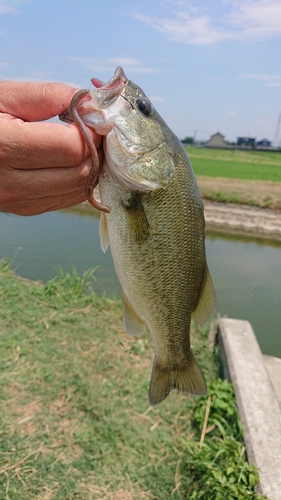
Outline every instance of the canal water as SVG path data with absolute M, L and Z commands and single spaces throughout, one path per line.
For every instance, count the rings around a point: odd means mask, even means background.
M 221 316 L 225 315 L 229 317 L 249 320 L 254 329 L 263 353 L 281 357 L 281 243 L 265 241 L 257 239 L 211 233 L 207 233 L 206 242 L 207 257 L 217 296 L 217 309 Z M 73 263 L 80 272 L 91 267 L 99 266 L 96 273 L 97 281 L 95 285 L 98 294 L 105 292 L 112 296 L 120 297 L 120 287 L 114 272 L 110 251 L 103 253 L 100 248 L 98 232 L 99 219 L 95 216 L 62 211 L 26 218 L 10 215 L 0 214 L 0 258 L 7 257 L 11 259 L 13 269 L 21 276 L 45 282 L 58 274 L 57 265 L 70 270 Z

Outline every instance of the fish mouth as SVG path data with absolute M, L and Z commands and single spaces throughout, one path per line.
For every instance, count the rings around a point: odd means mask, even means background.
M 105 108 L 111 104 L 119 95 L 121 95 L 128 82 L 128 80 L 121 66 L 118 66 L 115 71 L 114 76 L 106 84 L 100 80 L 96 78 L 90 79 L 96 90 L 92 91 L 93 109 L 97 110 L 100 109 Z
M 119 95 L 121 95 L 128 82 L 128 80 L 121 66 L 118 66 L 115 71 L 114 76 L 106 83 L 96 78 L 92 78 L 91 81 L 96 90 L 89 90 L 87 94 L 79 101 L 78 108 L 79 115 L 84 118 L 84 117 L 107 107 L 116 100 Z M 65 122 L 71 123 L 73 120 L 71 116 L 70 109 L 68 109 L 59 115 L 59 119 Z
M 107 84 L 96 78 L 92 78 L 91 81 L 94 87 L 100 90 L 104 90 L 106 91 L 110 90 L 119 89 L 123 86 L 128 82 L 128 80 L 121 66 L 118 66 L 116 69 L 114 74 Z

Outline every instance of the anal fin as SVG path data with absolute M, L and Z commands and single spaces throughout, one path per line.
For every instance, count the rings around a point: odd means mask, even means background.
M 123 317 L 123 324 L 125 329 L 129 334 L 133 336 L 138 337 L 142 335 L 146 329 L 146 323 L 141 320 L 132 307 L 127 298 L 124 292 L 122 294 Z
M 215 313 L 216 307 L 216 298 L 213 284 L 211 276 L 207 264 L 206 267 L 202 286 L 201 293 L 198 303 L 195 310 L 192 314 L 193 319 L 198 327 L 200 328 L 204 327 L 207 323 L 211 321 Z

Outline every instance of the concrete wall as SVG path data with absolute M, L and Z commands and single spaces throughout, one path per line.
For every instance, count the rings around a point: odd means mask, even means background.
M 221 358 L 225 377 L 231 380 L 233 384 L 240 417 L 244 431 L 244 436 L 249 462 L 259 469 L 260 482 L 256 489 L 257 493 L 265 495 L 271 500 L 281 500 L 281 410 L 274 390 L 264 363 L 263 357 L 252 328 L 248 321 L 224 318 L 219 321 L 219 339 Z

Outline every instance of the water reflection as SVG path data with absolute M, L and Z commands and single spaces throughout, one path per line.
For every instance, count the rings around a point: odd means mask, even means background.
M 206 240 L 207 256 L 217 295 L 217 309 L 221 315 L 249 320 L 252 324 L 263 352 L 281 357 L 281 337 L 280 333 L 281 313 L 281 243 L 217 233 L 208 233 Z M 97 272 L 98 280 L 96 286 L 98 293 L 106 292 L 114 296 L 120 296 L 120 287 L 114 272 L 111 256 L 109 250 L 104 255 L 100 248 L 98 232 L 99 219 L 95 217 L 68 212 L 57 212 L 29 218 L 0 214 L 0 257 L 10 257 L 18 274 L 31 279 L 46 281 L 57 274 L 56 268 L 58 264 L 69 270 L 73 264 L 81 271 L 93 266 L 100 266 Z
M 281 315 L 281 242 L 272 242 L 256 239 L 242 237 L 224 236 L 220 234 L 208 234 L 206 243 L 209 266 L 214 280 L 217 297 L 219 314 L 235 318 L 246 319 L 251 322 L 256 334 L 263 352 L 281 357 L 281 337 L 280 333 Z

